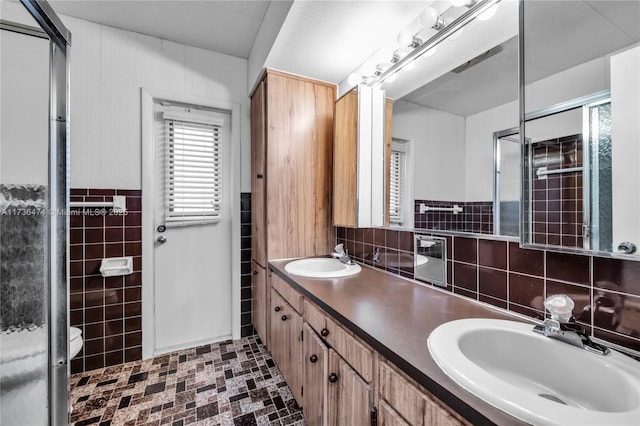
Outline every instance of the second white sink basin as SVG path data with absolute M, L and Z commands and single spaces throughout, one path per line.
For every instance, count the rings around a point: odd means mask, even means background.
M 510 321 L 486 319 L 464 319 L 449 322 L 437 327 L 428 338 L 429 351 L 436 362 L 448 376 L 470 392 L 494 406 L 526 422 L 537 425 L 640 425 L 640 363 L 626 356 L 615 352 L 602 356 L 531 331 L 534 325 Z
M 331 258 L 308 258 L 294 261 L 285 265 L 285 271 L 291 274 L 305 277 L 318 278 L 336 278 L 354 275 L 361 271 L 361 267 L 357 264 L 351 265 L 346 265 L 337 259 Z

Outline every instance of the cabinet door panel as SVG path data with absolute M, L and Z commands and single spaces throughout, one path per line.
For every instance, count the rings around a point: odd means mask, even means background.
M 380 426 L 411 426 L 403 418 L 384 401 L 380 399 L 378 406 L 378 417 Z
M 329 351 L 329 375 L 333 374 L 337 375 L 337 381 L 328 384 L 328 420 L 330 425 L 349 426 L 366 426 L 371 424 L 372 393 L 373 395 L 372 387 L 368 384 L 331 348 Z
M 255 329 L 265 345 L 268 347 L 267 324 L 267 293 L 266 270 L 253 261 L 252 264 L 253 269 L 252 282 L 252 302 L 253 306 L 252 313 L 252 321 Z
M 283 374 L 289 360 L 287 359 L 288 355 L 287 347 L 289 346 L 288 337 L 288 333 L 286 333 L 285 324 L 281 319 L 282 315 L 286 315 L 286 303 L 275 290 L 271 289 L 270 319 L 269 323 L 270 329 L 270 351 L 274 360 Z
M 302 403 L 303 368 L 302 361 L 302 342 L 301 338 L 302 326 L 302 317 L 293 310 L 286 302 L 278 292 L 273 289 L 271 291 L 271 319 L 270 323 L 271 329 L 271 353 L 278 366 L 294 397 L 298 403 Z
M 303 345 L 304 349 L 304 382 L 303 380 L 304 394 L 303 405 L 305 418 L 309 426 L 322 426 L 326 425 L 326 400 L 328 365 L 328 349 L 308 324 L 304 323 L 303 329 L 304 337 Z
M 265 178 L 266 174 L 265 163 L 265 155 L 266 143 L 265 134 L 266 118 L 265 95 L 265 82 L 263 81 L 258 86 L 251 99 L 251 183 L 252 249 L 252 257 L 261 267 L 266 268 L 265 217 Z

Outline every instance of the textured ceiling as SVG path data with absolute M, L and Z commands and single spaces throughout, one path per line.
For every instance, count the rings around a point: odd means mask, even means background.
M 334 83 L 338 83 L 382 46 L 390 41 L 394 41 L 398 33 L 434 1 L 314 1 L 294 1 L 267 60 L 266 66 Z
M 102 24 L 157 37 L 242 58 L 248 58 L 255 39 L 269 4 L 269 0 L 249 1 L 167 0 L 93 0 L 87 1 L 49 0 L 57 14 L 71 16 Z

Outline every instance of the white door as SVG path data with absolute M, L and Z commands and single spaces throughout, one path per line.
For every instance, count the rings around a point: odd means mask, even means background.
M 168 137 L 166 123 L 163 115 L 166 108 L 159 104 L 154 104 L 154 166 L 155 170 L 154 219 L 154 338 L 155 344 L 154 355 L 211 342 L 229 339 L 232 334 L 232 219 L 231 150 L 231 117 L 229 113 L 207 112 L 200 115 L 224 121 L 219 133 L 221 184 L 221 196 L 218 222 L 201 224 L 182 222 L 180 226 L 168 221 L 165 203 L 165 162 L 166 142 Z

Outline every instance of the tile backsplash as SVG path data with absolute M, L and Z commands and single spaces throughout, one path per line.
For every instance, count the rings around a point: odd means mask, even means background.
M 478 201 L 474 202 L 456 201 L 414 200 L 414 227 L 424 229 L 435 229 L 451 231 L 466 232 L 489 234 L 493 233 L 493 201 Z M 452 208 L 455 204 L 463 210 L 457 213 L 445 210 L 441 211 L 436 210 L 420 213 L 420 204 L 430 207 L 439 208 Z
M 538 319 L 544 318 L 543 299 L 550 295 L 560 293 L 569 295 L 575 302 L 574 315 L 594 336 L 619 345 L 640 351 L 640 262 L 538 250 L 521 249 L 518 242 L 491 239 L 487 237 L 472 237 L 424 232 L 430 235 L 441 236 L 447 238 L 447 291 Z M 373 228 L 356 229 L 336 227 L 337 243 L 343 243 L 354 260 L 409 278 L 413 278 L 413 232 Z M 381 252 L 378 263 L 373 261 L 375 251 Z
M 251 258 L 251 193 L 241 193 L 241 283 L 241 336 L 244 337 L 255 334 L 252 323 L 252 296 L 251 281 L 252 281 Z
M 71 202 L 84 201 L 91 202 L 110 201 L 114 195 L 126 196 L 127 213 L 122 215 L 96 210 L 72 209 L 70 213 L 70 269 L 70 324 L 81 329 L 83 333 L 84 348 L 71 362 L 71 372 L 76 373 L 142 359 L 142 261 L 141 222 L 141 190 L 100 189 L 71 189 Z M 133 256 L 133 275 L 102 278 L 99 270 L 102 257 Z

